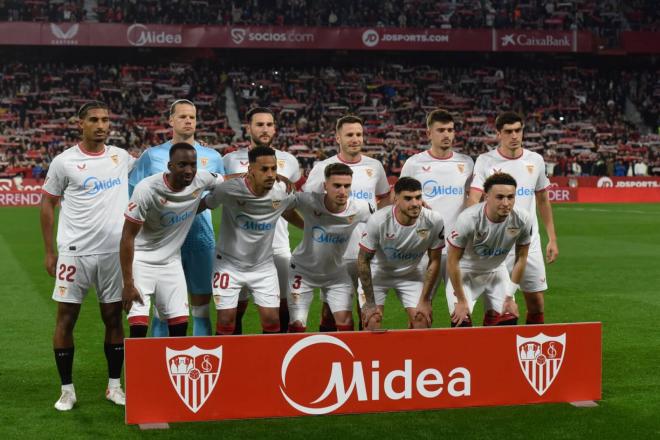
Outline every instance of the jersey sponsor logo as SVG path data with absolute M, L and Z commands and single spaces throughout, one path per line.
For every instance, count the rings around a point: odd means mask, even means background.
M 63 28 L 54 23 L 50 23 L 50 29 L 52 34 L 55 38 L 51 40 L 51 45 L 78 45 L 78 40 L 75 39 L 78 33 L 79 29 L 79 24 L 77 23 L 73 24 L 68 30 L 64 31 Z
M 160 226 L 166 227 L 173 226 L 188 219 L 189 218 L 194 217 L 195 213 L 191 210 L 192 211 L 186 211 L 179 214 L 173 211 L 167 211 L 163 213 L 160 217 Z
M 197 413 L 206 402 L 213 391 L 218 381 L 222 362 L 222 345 L 210 350 L 202 350 L 195 345 L 185 350 L 173 350 L 166 346 L 166 364 L 172 385 L 182 401 L 193 413 Z
M 208 164 L 209 159 L 205 157 L 201 157 L 203 158 L 200 158 L 200 163 L 202 168 L 206 168 Z
M 522 187 L 522 186 L 516 189 L 516 196 L 526 197 L 533 196 L 535 193 L 534 189 L 530 188 Z
M 239 228 L 244 230 L 257 231 L 270 231 L 273 227 L 273 223 L 261 222 L 254 220 L 246 215 L 242 214 L 236 217 L 235 220 Z
M 281 367 L 281 379 L 280 392 L 289 405 L 305 414 L 318 415 L 331 413 L 339 409 L 350 399 L 355 399 L 359 402 L 395 401 L 413 399 L 413 394 L 429 399 L 436 398 L 446 391 L 452 398 L 471 396 L 471 372 L 466 368 L 458 366 L 452 369 L 447 376 L 449 380 L 445 383 L 442 371 L 432 368 L 425 369 L 418 373 L 414 367 L 412 359 L 404 359 L 402 368 L 381 371 L 379 359 L 358 360 L 349 346 L 338 338 L 327 335 L 313 335 L 300 340 L 291 346 L 284 357 Z M 287 384 L 297 379 L 296 375 L 287 378 L 287 372 L 291 365 L 299 365 L 311 359 L 326 359 L 331 363 L 330 368 L 322 368 L 316 371 L 330 371 L 326 386 L 321 381 L 320 394 L 318 398 L 311 397 L 293 396 L 287 390 Z M 328 350 L 327 345 L 335 346 L 341 350 Z M 446 383 L 446 387 L 441 386 Z
M 134 46 L 155 45 L 165 45 L 174 46 L 182 44 L 183 38 L 182 34 L 180 32 L 174 33 L 169 33 L 165 31 L 159 31 L 150 30 L 148 26 L 138 23 L 136 23 L 127 28 L 126 37 L 129 43 Z
M 458 195 L 462 196 L 464 193 L 464 188 L 462 187 L 450 185 L 440 185 L 435 179 L 430 179 L 423 182 L 422 187 L 422 191 L 424 195 L 429 198 L 433 198 L 437 196 L 451 196 Z
M 86 170 L 87 168 L 87 164 L 85 163 L 86 164 L 78 165 L 77 164 L 77 169 L 81 171 Z
M 119 156 L 116 154 L 112 155 L 110 157 L 115 166 L 117 166 L 119 163 Z
M 122 182 L 120 178 L 110 178 L 103 180 L 101 180 L 95 176 L 91 176 L 85 179 L 82 186 L 86 193 L 93 196 L 117 186 L 121 185 Z
M 417 235 L 422 239 L 426 239 L 428 237 L 429 233 L 430 230 L 427 228 L 421 228 L 416 230 Z
M 543 333 L 541 333 L 531 338 L 526 338 L 521 336 L 517 336 L 516 350 L 521 369 L 525 377 L 536 393 L 541 396 L 548 390 L 556 378 L 561 368 L 566 348 L 566 333 L 554 337 L 548 336 Z
M 463 163 L 458 163 L 457 166 L 459 173 L 463 174 L 465 170 L 465 164 Z
M 490 248 L 486 246 L 482 245 L 475 244 L 475 253 L 482 257 L 494 257 L 502 255 L 507 255 L 510 251 L 510 249 L 502 248 Z
M 280 168 L 284 168 L 286 164 L 286 161 L 283 159 L 277 159 L 277 167 Z
M 348 242 L 350 237 L 343 234 L 339 234 L 331 233 L 327 232 L 324 228 L 319 226 L 312 227 L 312 236 L 314 241 L 318 243 L 327 244 L 342 244 Z
M 349 197 L 358 200 L 373 200 L 375 196 L 373 192 L 372 192 L 361 190 L 353 191 L 352 189 L 349 194 Z
M 388 260 L 401 261 L 413 261 L 422 257 L 426 252 L 403 252 L 396 248 L 388 246 L 383 248 L 383 252 Z
M 365 171 L 368 177 L 371 178 L 372 178 L 374 174 L 374 170 L 371 168 L 366 168 Z

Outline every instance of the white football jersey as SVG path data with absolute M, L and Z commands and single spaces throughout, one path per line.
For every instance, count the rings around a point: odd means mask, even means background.
M 343 269 L 343 257 L 353 231 L 357 225 L 368 220 L 375 209 L 369 202 L 349 199 L 346 209 L 339 213 L 332 213 L 326 207 L 324 201 L 325 195 L 318 193 L 296 193 L 296 208 L 304 219 L 303 239 L 293 252 L 291 263 L 299 271 L 323 278 L 332 276 Z
M 55 157 L 51 163 L 43 187 L 43 191 L 53 196 L 62 197 L 57 232 L 58 253 L 62 255 L 79 256 L 118 252 L 123 225 L 122 214 L 128 202 L 128 174 L 136 161 L 127 151 L 114 146 L 105 146 L 104 150 L 98 154 L 85 151 L 79 144 L 69 148 Z
M 500 222 L 494 222 L 489 219 L 486 213 L 486 203 L 482 202 L 465 209 L 459 216 L 454 228 L 446 238 L 451 246 L 464 249 L 464 254 L 460 261 L 460 267 L 466 269 L 477 272 L 489 272 L 495 270 L 504 263 L 508 253 L 515 249 L 515 245 L 529 245 L 533 234 L 534 224 L 529 213 L 516 205 L 505 220 Z
M 378 272 L 391 276 L 403 275 L 414 271 L 425 254 L 430 250 L 441 249 L 445 244 L 443 219 L 439 213 L 425 208 L 421 208 L 421 213 L 414 224 L 409 226 L 402 225 L 395 217 L 396 206 L 392 206 L 378 211 L 369 219 L 359 245 L 363 249 L 371 253 L 375 252 L 375 270 L 372 270 L 372 278 L 378 276 L 374 274 Z
M 222 176 L 203 170 L 198 170 L 191 184 L 179 191 L 172 190 L 167 181 L 165 172 L 155 174 L 140 181 L 135 188 L 124 214 L 127 219 L 143 225 L 135 240 L 135 260 L 153 264 L 166 264 L 175 259 L 180 258 L 180 250 L 194 220 L 198 206 L 204 192 L 212 189 L 216 183 L 222 182 Z
M 277 164 L 277 173 L 285 177 L 295 184 L 301 177 L 299 161 L 290 153 L 275 149 Z M 249 163 L 248 154 L 248 148 L 242 148 L 223 156 L 223 161 L 225 169 L 225 174 L 230 174 L 243 173 L 247 172 Z M 276 226 L 275 237 L 273 241 L 273 248 L 276 253 L 286 253 L 290 252 L 290 248 L 288 228 L 288 222 L 281 217 Z
M 350 198 L 357 200 L 363 200 L 371 203 L 373 207 L 377 206 L 377 197 L 387 195 L 391 189 L 384 169 L 382 163 L 370 157 L 362 155 L 359 161 L 355 162 L 346 162 L 341 160 L 338 154 L 329 158 L 315 164 L 308 177 L 307 181 L 303 187 L 303 191 L 308 192 L 325 193 L 324 187 L 325 177 L 324 172 L 327 165 L 334 163 L 343 163 L 349 166 L 353 172 Z M 357 259 L 358 247 L 362 233 L 364 230 L 364 224 L 359 224 L 354 230 L 348 245 L 344 258 L 351 260 Z
M 544 191 L 549 187 L 550 183 L 546 175 L 545 163 L 542 156 L 537 153 L 524 149 L 520 157 L 513 159 L 502 155 L 496 148 L 480 155 L 475 163 L 474 174 L 470 187 L 482 191 L 484 182 L 489 176 L 497 172 L 509 173 L 517 182 L 515 206 L 529 212 L 535 228 L 533 241 L 540 242 L 536 209 L 536 192 Z
M 283 212 L 293 208 L 295 204 L 295 194 L 287 194 L 285 183 L 277 182 L 269 192 L 262 196 L 256 196 L 252 191 L 246 178 L 228 180 L 216 186 L 213 190 L 205 199 L 207 206 L 212 209 L 222 204 L 222 220 L 216 246 L 216 250 L 219 256 L 227 259 L 236 266 L 246 270 L 273 258 L 273 241 L 277 222 L 280 218 Z
M 400 177 L 411 177 L 419 180 L 422 186 L 423 199 L 432 209 L 442 215 L 447 231 L 452 230 L 459 213 L 465 208 L 465 202 L 475 162 L 468 156 L 454 151 L 449 158 L 441 159 L 432 155 L 431 151 L 427 150 L 409 157 L 404 164 Z M 447 253 L 445 248 L 442 253 Z

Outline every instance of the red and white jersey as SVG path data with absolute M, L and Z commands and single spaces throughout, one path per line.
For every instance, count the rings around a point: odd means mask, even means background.
M 466 197 L 469 190 L 469 183 L 473 174 L 474 162 L 470 157 L 462 153 L 454 152 L 447 159 L 441 159 L 433 156 L 432 151 L 428 150 L 409 157 L 404 164 L 400 177 L 411 177 L 419 180 L 422 186 L 423 199 L 432 209 L 442 215 L 447 230 L 451 230 L 459 214 L 465 207 Z M 446 249 L 442 250 L 446 254 Z
M 277 165 L 277 173 L 285 177 L 295 184 L 301 177 L 299 161 L 291 154 L 287 152 L 275 149 Z M 247 172 L 249 162 L 248 153 L 248 148 L 242 148 L 223 156 L 223 162 L 225 170 L 225 174 L 230 174 L 243 173 Z M 281 217 L 276 226 L 275 237 L 273 241 L 273 248 L 276 253 L 286 253 L 290 252 L 290 248 L 288 228 L 288 222 Z
M 377 211 L 368 221 L 359 245 L 365 251 L 376 254 L 374 261 L 376 270 L 372 272 L 372 278 L 376 272 L 392 276 L 407 274 L 415 270 L 422 258 L 430 250 L 441 249 L 445 244 L 443 219 L 439 213 L 425 208 L 421 208 L 421 213 L 414 224 L 409 226 L 403 225 L 396 219 L 396 207 L 392 206 Z
M 359 224 L 367 221 L 375 209 L 370 203 L 362 200 L 349 200 L 345 210 L 339 213 L 332 213 L 326 207 L 324 201 L 325 195 L 318 193 L 296 193 L 296 208 L 304 219 L 303 239 L 293 252 L 291 263 L 299 271 L 323 278 L 331 277 L 343 268 L 343 257 L 354 229 Z
M 215 186 L 213 190 L 205 199 L 207 206 L 212 209 L 222 204 L 222 220 L 216 246 L 216 251 L 222 258 L 226 258 L 234 265 L 246 270 L 272 259 L 273 253 L 273 241 L 277 223 L 283 212 L 293 208 L 295 204 L 295 194 L 287 194 L 285 183 L 277 182 L 269 192 L 262 196 L 255 195 L 249 185 L 247 178 L 229 180 Z
M 362 154 L 359 161 L 353 162 L 346 162 L 341 160 L 339 155 L 335 155 L 314 165 L 303 188 L 305 192 L 325 193 L 324 187 L 325 177 L 324 172 L 327 165 L 334 163 L 343 163 L 349 166 L 353 170 L 351 190 L 349 197 L 355 200 L 362 200 L 368 202 L 377 207 L 377 197 L 381 196 L 385 196 L 389 193 L 390 188 L 385 171 L 381 162 Z M 344 256 L 347 259 L 352 260 L 357 259 L 358 247 L 363 230 L 365 225 L 359 224 L 353 233 Z
M 460 261 L 460 267 L 466 269 L 477 272 L 490 272 L 496 270 L 499 266 L 503 265 L 507 255 L 517 245 L 526 245 L 530 244 L 534 230 L 534 224 L 529 213 L 516 205 L 506 219 L 500 222 L 495 222 L 489 219 L 486 213 L 486 203 L 482 202 L 465 209 L 459 216 L 453 230 L 447 235 L 447 240 L 451 246 L 464 249 L 464 254 Z
M 223 181 L 222 176 L 203 170 L 198 170 L 191 184 L 179 191 L 172 189 L 167 181 L 165 172 L 152 175 L 139 182 L 135 188 L 124 213 L 127 220 L 141 224 L 142 227 L 135 239 L 135 260 L 153 264 L 166 264 L 175 259 L 180 258 L 180 250 L 194 220 L 199 203 L 204 192 L 212 189 L 215 184 Z
M 537 153 L 524 149 L 522 151 L 522 155 L 517 158 L 509 158 L 503 155 L 496 149 L 480 155 L 475 163 L 474 174 L 470 187 L 482 191 L 485 179 L 496 172 L 502 172 L 510 174 L 517 182 L 515 206 L 523 209 L 529 213 L 535 226 L 535 242 L 540 240 L 536 210 L 536 192 L 544 191 L 550 186 L 550 182 L 546 175 L 546 167 L 542 156 Z
M 103 151 L 96 153 L 87 152 L 80 144 L 69 148 L 55 157 L 51 163 L 42 190 L 52 196 L 62 197 L 57 232 L 58 253 L 62 255 L 75 256 L 91 255 L 118 252 L 123 225 L 122 214 L 128 202 L 128 175 L 136 160 L 123 149 L 113 146 L 105 146 Z

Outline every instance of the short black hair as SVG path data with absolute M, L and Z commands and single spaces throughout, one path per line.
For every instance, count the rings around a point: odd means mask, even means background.
M 196 107 L 193 102 L 187 99 L 178 99 L 174 101 L 173 101 L 169 109 L 169 116 L 172 116 L 176 111 L 176 106 L 180 104 L 185 104 L 193 106 L 196 110 Z
M 403 191 L 409 191 L 411 192 L 421 190 L 421 185 L 420 181 L 414 178 L 410 177 L 402 177 L 395 183 L 394 188 L 395 194 L 398 194 Z
M 500 173 L 495 173 L 490 176 L 485 180 L 484 185 L 484 192 L 488 192 L 493 185 L 509 185 L 517 187 L 517 182 L 510 174 L 499 172 Z
M 339 132 L 341 128 L 344 124 L 348 124 L 357 123 L 361 125 L 364 125 L 363 120 L 359 117 L 355 115 L 345 115 L 337 120 L 336 123 L 336 131 Z
M 249 150 L 248 155 L 249 163 L 256 163 L 257 157 L 268 156 L 275 156 L 276 154 L 274 149 L 270 147 L 266 146 L 258 146 Z
M 324 170 L 324 175 L 326 180 L 334 175 L 345 175 L 352 176 L 353 172 L 351 168 L 347 165 L 342 163 L 333 163 L 326 166 Z
M 524 122 L 522 116 L 518 113 L 510 111 L 501 113 L 496 119 L 495 124 L 497 131 L 501 131 L 504 125 L 511 124 L 515 124 L 513 123 L 519 122 L 524 126 Z
M 430 129 L 434 122 L 447 123 L 454 122 L 453 116 L 447 110 L 443 109 L 435 109 L 429 113 L 426 119 L 426 126 Z
M 190 151 L 196 152 L 195 148 L 190 144 L 185 142 L 178 142 L 180 143 L 173 144 L 170 148 L 169 152 L 169 156 L 170 160 L 171 160 L 176 152 L 177 151 L 181 150 Z
M 109 111 L 109 107 L 104 103 L 100 101 L 94 100 L 93 101 L 89 101 L 85 103 L 79 108 L 78 113 L 78 118 L 81 120 L 85 119 L 89 110 L 94 109 L 103 109 Z
M 275 116 L 274 112 L 270 109 L 265 107 L 254 107 L 249 110 L 246 114 L 246 120 L 248 124 L 250 124 L 254 115 L 257 114 L 263 114 L 261 113 L 269 114 L 273 117 L 273 121 L 275 121 Z

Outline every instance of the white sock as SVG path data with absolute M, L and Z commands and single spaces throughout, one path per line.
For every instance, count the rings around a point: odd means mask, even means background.
M 120 379 L 116 378 L 109 378 L 108 384 L 108 388 L 117 388 L 121 387 L 121 384 Z
M 209 306 L 210 305 L 206 304 L 205 305 L 197 306 L 192 306 L 192 316 L 196 318 L 209 318 L 210 314 L 209 313 Z
M 71 392 L 75 394 L 75 391 L 73 383 L 65 385 L 60 386 L 62 391 L 67 391 Z

